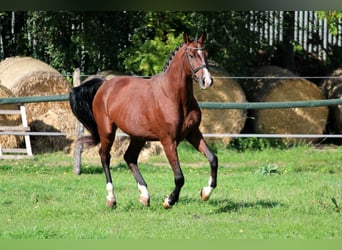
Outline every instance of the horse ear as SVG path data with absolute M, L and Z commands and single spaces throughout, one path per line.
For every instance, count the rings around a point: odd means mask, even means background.
M 188 34 L 184 33 L 183 36 L 184 43 L 186 44 L 190 41 L 189 40 Z
M 205 33 L 207 32 L 203 32 L 201 36 L 199 37 L 198 42 L 202 44 L 205 42 L 207 34 Z

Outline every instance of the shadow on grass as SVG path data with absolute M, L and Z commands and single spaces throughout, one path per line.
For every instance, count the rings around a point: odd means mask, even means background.
M 101 164 L 97 165 L 91 165 L 81 166 L 81 174 L 91 174 L 89 175 L 96 174 L 104 174 L 103 169 L 101 165 Z M 120 164 L 116 164 L 110 167 L 111 171 L 112 172 L 124 170 L 126 170 L 128 169 L 127 165 L 123 163 L 118 163 Z
M 270 209 L 277 208 L 285 206 L 286 205 L 277 201 L 267 200 L 259 200 L 251 202 L 247 201 L 236 201 L 228 199 L 212 199 L 206 202 L 201 200 L 200 198 L 186 197 L 181 197 L 179 201 L 180 202 L 182 206 L 186 206 L 187 204 L 196 203 L 200 203 L 209 205 L 213 207 L 213 211 L 218 214 L 220 213 L 239 212 L 245 209 Z
M 237 212 L 246 209 L 250 208 L 259 209 L 274 208 L 283 206 L 285 205 L 276 201 L 264 200 L 258 200 L 254 202 L 242 201 L 237 202 L 235 201 L 225 199 L 223 200 L 210 200 L 209 203 L 215 207 L 217 207 L 217 213 Z

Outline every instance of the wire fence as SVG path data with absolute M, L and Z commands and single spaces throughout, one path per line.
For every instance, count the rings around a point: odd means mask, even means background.
M 232 102 L 199 102 L 200 108 L 205 109 L 279 109 L 302 108 L 306 107 L 308 108 L 312 107 L 325 106 L 342 105 L 342 99 L 324 99 L 322 100 L 298 101 L 276 102 L 244 102 L 240 103 Z M 234 133 L 206 133 L 203 137 L 222 138 L 228 137 L 231 138 L 245 138 L 249 137 L 260 138 L 342 138 L 342 134 L 267 134 L 245 133 L 236 134 Z M 63 94 L 61 95 L 35 96 L 15 97 L 0 98 L 0 105 L 9 104 L 18 104 L 46 102 L 69 101 L 69 94 Z M 77 130 L 73 133 L 59 132 L 38 132 L 28 131 L 24 132 L 16 131 L 9 132 L 5 131 L 0 131 L 0 135 L 16 135 L 21 136 L 25 135 L 36 136 L 68 136 L 77 135 Z M 304 78 L 311 79 L 342 79 L 342 77 L 327 77 L 325 76 L 315 77 L 259 77 L 255 76 L 251 77 L 247 76 L 234 76 L 230 77 L 213 77 L 216 78 L 243 79 L 291 79 Z M 118 138 L 119 137 L 129 136 L 124 133 L 117 133 Z

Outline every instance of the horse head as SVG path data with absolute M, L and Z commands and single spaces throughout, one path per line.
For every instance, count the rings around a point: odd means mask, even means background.
M 204 32 L 198 39 L 194 40 L 189 40 L 188 35 L 184 33 L 183 37 L 185 46 L 185 53 L 187 60 L 188 64 L 188 68 L 190 71 L 194 80 L 199 83 L 201 89 L 206 89 L 213 84 L 213 80 L 210 73 L 208 69 L 207 54 L 208 56 L 207 50 L 206 52 L 204 43 L 206 38 L 206 33 Z

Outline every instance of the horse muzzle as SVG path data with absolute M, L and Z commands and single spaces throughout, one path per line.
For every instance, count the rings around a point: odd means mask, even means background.
M 201 89 L 204 90 L 212 86 L 213 82 L 211 75 L 208 70 L 207 67 L 203 67 L 202 70 L 202 74 L 200 78 L 195 75 L 195 79 L 199 84 Z

